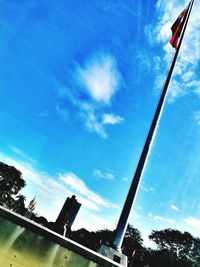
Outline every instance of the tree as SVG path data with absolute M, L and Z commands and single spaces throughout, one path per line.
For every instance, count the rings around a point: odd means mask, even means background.
M 160 250 L 146 249 L 145 253 L 145 257 L 144 262 L 147 264 L 143 266 L 154 267 L 186 267 L 182 265 L 177 265 L 178 261 L 175 255 L 171 253 L 167 250 Z
M 34 220 L 36 223 L 41 224 L 41 225 L 46 227 L 48 225 L 48 221 L 45 217 L 41 216 L 39 217 L 35 217 Z
M 90 248 L 92 248 L 93 247 L 95 251 L 98 251 L 102 245 L 112 246 L 112 244 L 114 236 L 114 231 L 113 231 L 106 229 L 102 229 L 104 230 L 99 230 L 95 232 L 92 232 L 90 238 Z
M 20 194 L 16 196 L 16 198 L 15 202 L 13 206 L 13 211 L 14 211 L 22 215 L 24 215 L 26 213 L 27 209 L 25 207 L 25 203 L 26 197 L 24 195 Z
M 100 230 L 95 232 L 90 232 L 87 230 L 83 228 L 80 228 L 82 229 L 76 231 L 72 231 L 69 237 L 75 241 L 95 251 L 98 251 L 103 244 L 110 246 L 111 246 L 114 235 L 113 236 L 113 231 L 111 231 L 107 229 Z
M 193 237 L 190 233 L 186 232 L 181 232 L 177 230 L 171 229 L 164 229 L 166 230 L 156 231 L 152 231 L 151 235 L 148 237 L 152 240 L 157 244 L 159 252 L 160 253 L 168 254 L 168 256 L 172 259 L 173 257 L 173 264 L 175 264 L 171 266 L 198 266 L 200 259 L 200 239 Z
M 87 230 L 83 228 L 80 229 L 75 231 L 72 231 L 70 237 L 70 238 L 76 242 L 77 242 L 83 245 L 88 247 L 88 243 L 90 238 L 90 234 L 92 234 Z
M 107 229 L 100 230 L 95 232 L 90 232 L 85 229 L 81 229 L 76 231 L 72 231 L 71 235 L 69 237 L 75 241 L 95 251 L 99 251 L 100 247 L 103 245 L 107 245 L 108 247 L 112 247 L 113 243 L 114 233 L 115 232 Z M 141 235 L 141 233 L 131 225 L 128 225 L 122 247 L 122 251 L 128 258 L 129 259 L 129 263 L 133 261 L 133 266 L 138 267 L 145 267 L 144 262 L 143 257 L 144 259 L 143 247 L 142 245 L 143 241 Z M 133 257 L 134 254 L 134 259 Z
M 25 181 L 24 180 L 22 177 L 22 173 L 14 167 L 1 162 L 0 163 L 0 204 L 3 204 L 9 207 L 12 207 L 13 203 L 14 204 L 12 196 L 17 194 L 25 185 Z
M 128 258 L 128 262 L 131 264 L 129 265 L 138 266 L 143 266 L 143 240 L 141 236 L 141 233 L 135 228 L 131 225 L 129 223 L 125 234 L 125 236 L 122 245 L 122 251 Z

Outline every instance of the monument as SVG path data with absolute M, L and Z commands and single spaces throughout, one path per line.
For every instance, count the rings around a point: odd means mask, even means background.
M 55 222 L 54 229 L 56 232 L 65 236 L 68 229 L 70 229 L 74 221 L 81 206 L 81 205 L 77 200 L 75 195 L 74 195 L 70 198 L 68 197 L 65 202 Z

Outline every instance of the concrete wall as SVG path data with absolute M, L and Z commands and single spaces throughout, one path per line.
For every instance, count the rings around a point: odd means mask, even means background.
M 14 267 L 101 267 L 120 267 L 121 265 L 99 254 L 94 252 L 79 244 L 39 225 L 0 206 L 0 267 L 8 267 L 6 266 Z

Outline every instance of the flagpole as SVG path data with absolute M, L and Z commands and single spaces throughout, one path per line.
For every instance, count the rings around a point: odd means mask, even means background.
M 168 73 L 158 105 L 155 113 L 144 145 L 134 176 L 125 202 L 116 228 L 115 233 L 113 244 L 114 248 L 120 251 L 124 237 L 128 222 L 128 220 L 132 206 L 136 196 L 137 192 L 144 170 L 148 157 L 155 135 L 164 104 L 166 97 L 170 81 L 179 52 L 183 38 L 187 25 L 192 8 L 194 1 L 195 0 L 191 0 L 189 4 L 188 12 L 185 18 L 184 27 L 180 39 L 178 46 L 174 55 L 174 57 Z

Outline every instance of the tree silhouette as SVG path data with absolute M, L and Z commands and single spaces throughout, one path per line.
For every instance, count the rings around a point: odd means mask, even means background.
M 141 233 L 135 228 L 131 225 L 129 223 L 125 234 L 125 236 L 122 245 L 122 252 L 128 257 L 128 261 L 130 265 L 136 266 L 140 266 L 138 264 L 144 260 L 142 260 L 143 256 L 143 240 L 141 236 Z M 142 264 L 141 266 L 143 266 Z
M 24 215 L 27 209 L 25 207 L 25 203 L 26 197 L 24 195 L 20 194 L 16 196 L 16 198 L 15 203 L 13 207 L 13 211 L 14 211 L 22 215 Z
M 143 247 L 143 241 L 140 232 L 135 228 L 131 225 L 128 225 L 124 240 L 122 246 L 122 251 L 128 258 L 128 266 L 131 267 L 193 267 L 199 267 L 200 257 L 200 239 L 194 237 L 189 233 L 186 232 L 182 233 L 178 230 L 168 229 L 160 231 L 153 231 L 149 238 L 157 244 L 158 248 L 157 250 L 152 249 Z M 112 231 L 105 229 L 94 232 L 90 232 L 83 228 L 76 231 L 72 231 L 69 237 L 75 241 L 93 250 L 98 251 L 100 247 L 104 244 L 112 247 L 112 242 L 114 235 L 114 231 Z
M 42 216 L 38 216 L 40 217 L 35 217 L 34 220 L 36 222 L 39 224 L 41 224 L 43 226 L 47 226 L 48 224 L 48 222 L 46 218 Z
M 158 248 L 158 252 L 157 257 L 161 258 L 168 257 L 171 261 L 171 266 L 182 266 L 180 267 L 189 266 L 199 266 L 200 260 L 200 239 L 198 238 L 193 237 L 190 233 L 186 232 L 181 232 L 177 230 L 173 229 L 164 229 L 166 230 L 156 231 L 152 231 L 151 235 L 148 237 L 157 244 Z
M 1 162 L 0 163 L 0 203 L 1 205 L 5 205 L 10 208 L 12 208 L 15 203 L 15 201 L 13 198 L 14 195 L 18 195 L 16 194 L 25 186 L 25 182 L 23 178 L 22 177 L 22 173 L 14 167 Z

